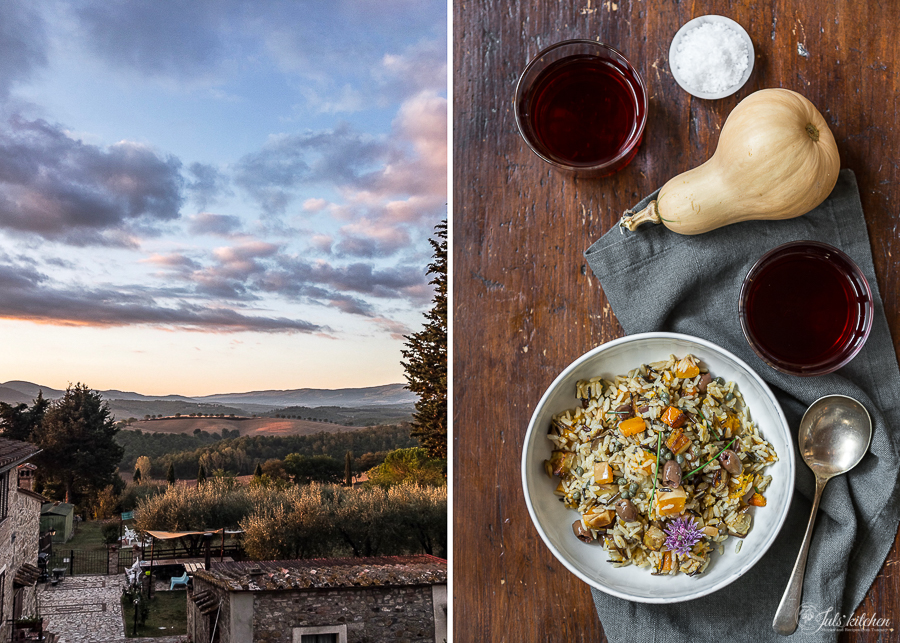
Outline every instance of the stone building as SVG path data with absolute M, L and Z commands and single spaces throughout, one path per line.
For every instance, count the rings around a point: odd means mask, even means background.
M 214 643 L 379 643 L 383 642 L 442 643 L 446 641 L 447 561 L 433 556 L 416 556 L 278 561 L 212 563 L 210 571 L 198 570 L 194 575 L 188 598 L 188 631 L 193 640 Z
M 11 640 L 11 620 L 37 615 L 37 601 L 36 584 L 40 571 L 37 565 L 38 558 L 40 511 L 45 498 L 33 491 L 31 485 L 34 466 L 23 463 L 40 450 L 30 443 L 0 438 L 0 640 Z

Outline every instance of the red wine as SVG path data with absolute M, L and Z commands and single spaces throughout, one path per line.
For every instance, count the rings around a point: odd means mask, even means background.
M 871 322 L 869 290 L 859 270 L 845 255 L 826 245 L 806 241 L 805 245 L 789 244 L 792 248 L 761 262 L 751 273 L 752 281 L 743 297 L 744 317 L 749 335 L 764 359 L 792 370 L 840 363 L 864 341 Z
M 643 101 L 638 99 L 634 86 L 634 80 L 628 78 L 621 68 L 594 56 L 576 56 L 561 60 L 544 70 L 538 78 L 530 95 L 530 105 L 527 109 L 537 144 L 545 150 L 548 156 L 569 165 L 606 163 L 614 159 L 631 144 L 644 115 Z

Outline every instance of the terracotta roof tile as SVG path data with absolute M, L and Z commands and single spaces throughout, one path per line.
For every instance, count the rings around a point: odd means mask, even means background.
M 16 572 L 14 579 L 14 585 L 23 587 L 35 585 L 41 573 L 39 568 L 35 565 L 28 563 L 24 563 Z
M 16 440 L 12 440 L 0 437 L 0 471 L 6 470 L 39 452 L 40 450 L 36 445 L 26 442 Z
M 228 591 L 270 591 L 311 588 L 426 585 L 447 584 L 447 561 L 433 556 L 420 555 L 416 556 L 395 556 L 335 559 L 309 559 L 278 561 L 252 561 L 213 563 L 210 571 L 199 570 L 194 573 L 195 578 L 203 580 Z

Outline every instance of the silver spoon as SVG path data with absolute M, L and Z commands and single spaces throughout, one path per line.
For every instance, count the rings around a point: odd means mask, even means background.
M 841 395 L 829 395 L 816 400 L 806 411 L 800 423 L 798 434 L 798 445 L 803 458 L 815 475 L 816 487 L 810 518 L 799 554 L 773 622 L 773 628 L 779 635 L 788 636 L 797 629 L 806 564 L 813 528 L 822 493 L 828 480 L 837 475 L 844 474 L 858 464 L 868 450 L 872 432 L 871 418 L 865 408 L 855 399 Z

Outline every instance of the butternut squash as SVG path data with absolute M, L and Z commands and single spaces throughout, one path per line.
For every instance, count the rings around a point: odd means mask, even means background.
M 716 150 L 707 162 L 668 181 L 661 189 L 656 199 L 639 212 L 626 211 L 619 224 L 632 231 L 645 222 L 661 223 L 674 232 L 687 235 L 700 234 L 729 224 L 750 220 L 781 220 L 801 216 L 819 205 L 831 192 L 837 181 L 840 165 L 839 153 L 833 136 L 826 122 L 814 105 L 803 96 L 790 90 L 773 88 L 753 92 L 736 106 L 724 123 Z

